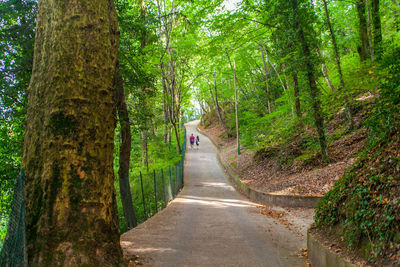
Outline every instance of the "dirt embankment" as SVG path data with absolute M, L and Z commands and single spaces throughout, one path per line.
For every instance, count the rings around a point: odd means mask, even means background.
M 334 184 L 355 161 L 360 150 L 364 147 L 367 134 L 365 128 L 361 127 L 362 122 L 365 118 L 367 112 L 360 112 L 355 118 L 356 129 L 342 136 L 337 140 L 330 143 L 328 149 L 330 160 L 330 164 L 324 164 L 320 159 L 317 152 L 307 155 L 307 157 L 293 160 L 288 163 L 282 164 L 281 159 L 291 153 L 302 153 L 300 137 L 294 138 L 293 142 L 287 146 L 283 152 L 281 148 L 270 148 L 269 150 L 256 153 L 245 148 L 241 147 L 241 155 L 237 155 L 236 138 L 226 138 L 223 128 L 216 123 L 213 123 L 206 128 L 199 124 L 199 128 L 209 134 L 221 147 L 221 155 L 224 161 L 229 164 L 247 185 L 256 190 L 272 194 L 287 195 L 318 196 L 322 196 L 328 192 Z M 343 120 L 338 119 L 330 123 L 327 132 L 327 136 L 334 135 L 339 125 L 344 124 Z

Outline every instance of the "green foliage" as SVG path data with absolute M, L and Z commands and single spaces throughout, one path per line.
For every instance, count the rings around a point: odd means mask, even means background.
M 25 93 L 31 76 L 34 36 L 34 29 L 36 13 L 36 1 L 9 0 L 0 2 L 0 94 L 0 247 L 6 233 L 8 220 L 8 216 L 11 211 L 11 205 L 15 180 L 20 171 L 20 167 L 22 154 L 22 147 L 24 136 L 24 126 L 26 98 Z
M 366 122 L 366 126 L 370 129 L 368 146 L 354 166 L 335 184 L 333 188 L 317 206 L 315 220 L 318 228 L 327 228 L 334 232 L 336 228 L 344 229 L 343 234 L 344 240 L 349 243 L 351 247 L 361 250 L 362 255 L 373 262 L 379 257 L 384 257 L 391 248 L 400 249 L 400 217 L 400 204 L 399 200 L 400 166 L 399 150 L 400 144 L 400 90 L 400 64 L 397 59 L 400 55 L 400 48 L 392 47 L 387 52 L 381 63 L 380 90 L 380 95 L 376 102 L 372 114 Z

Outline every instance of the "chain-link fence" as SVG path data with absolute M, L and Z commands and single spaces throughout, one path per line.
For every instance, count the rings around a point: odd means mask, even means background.
M 8 229 L 3 247 L 0 253 L 0 267 L 21 267 L 27 265 L 26 244 L 25 219 L 25 205 L 24 182 L 24 169 L 22 169 L 21 174 L 16 180 L 16 184 L 14 192 L 12 210 L 9 219 L 8 225 Z

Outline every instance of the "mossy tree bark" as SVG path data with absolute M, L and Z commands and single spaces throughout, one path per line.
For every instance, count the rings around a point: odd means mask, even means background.
M 316 127 L 319 138 L 320 145 L 322 158 L 325 163 L 329 160 L 327 153 L 327 147 L 325 134 L 324 129 L 324 120 L 322 115 L 321 104 L 319 98 L 319 92 L 316 83 L 314 62 L 310 50 L 310 46 L 309 42 L 306 38 L 300 19 L 297 0 L 291 0 L 292 9 L 293 13 L 294 29 L 297 33 L 297 35 L 302 51 L 304 59 L 305 71 L 307 74 L 312 102 L 312 106 L 314 117 Z
M 122 252 L 119 241 L 118 217 L 116 208 L 113 165 L 114 133 L 116 120 L 115 99 L 115 92 L 113 84 L 118 48 L 118 26 L 113 0 L 94 0 L 70 1 L 41 0 L 39 4 L 32 78 L 28 92 L 28 108 L 23 160 L 26 176 L 28 266 L 123 266 Z

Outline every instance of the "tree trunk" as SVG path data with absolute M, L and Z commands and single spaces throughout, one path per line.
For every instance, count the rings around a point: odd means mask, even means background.
M 306 69 L 305 70 L 307 74 L 310 90 L 312 100 L 312 104 L 315 122 L 320 143 L 321 153 L 324 162 L 328 161 L 327 149 L 326 140 L 324 129 L 324 123 L 322 115 L 321 106 L 318 93 L 318 89 L 316 85 L 315 75 L 314 70 L 309 44 L 306 38 L 305 38 L 298 13 L 298 7 L 297 0 L 291 0 L 293 13 L 294 25 L 298 35 L 299 41 L 300 42 L 304 57 L 304 61 Z
M 163 95 L 163 104 L 164 122 L 164 134 L 163 139 L 164 137 L 164 143 L 167 143 L 168 139 L 168 113 L 166 99 L 166 91 L 167 93 L 166 83 L 164 75 L 162 75 L 162 79 Z M 162 71 L 164 67 L 163 64 L 164 63 L 161 63 L 161 67 Z
M 215 108 L 219 121 L 221 125 L 224 129 L 227 134 L 228 132 L 227 128 L 223 120 L 219 105 L 218 100 L 217 90 L 216 79 L 216 74 L 214 69 L 214 95 L 211 86 L 210 82 L 208 79 L 209 90 L 214 103 Z M 215 93 L 215 98 L 214 96 Z
M 127 225 L 128 229 L 134 228 L 137 224 L 135 212 L 132 201 L 132 197 L 130 188 L 129 177 L 129 172 L 131 149 L 131 141 L 130 123 L 128 111 L 127 106 L 125 100 L 125 96 L 122 78 L 119 71 L 118 62 L 115 74 L 115 81 L 114 81 L 116 93 L 116 103 L 120 125 L 121 125 L 121 142 L 119 156 L 119 169 L 118 171 L 120 192 L 124 215 Z
M 269 58 L 267 49 L 261 44 L 266 54 L 266 57 L 271 66 L 274 70 L 274 71 L 276 74 L 280 82 L 284 92 L 285 91 L 287 90 L 287 87 L 283 82 L 279 73 Z
M 146 32 L 146 28 L 144 27 L 146 22 L 146 14 L 147 12 L 145 0 L 140 0 L 139 5 L 140 3 L 141 16 L 141 20 L 143 24 L 141 43 L 141 49 L 143 50 L 145 48 L 146 44 L 146 37 L 147 33 Z M 142 52 L 143 54 L 143 51 Z
M 180 145 L 180 140 L 178 127 L 176 123 L 172 123 L 176 139 L 177 143 L 177 150 L 180 155 L 182 152 Z
M 240 149 L 239 129 L 238 111 L 238 104 L 237 89 L 236 80 L 236 76 L 235 61 L 233 64 L 234 86 L 235 110 L 236 128 L 237 149 L 238 156 L 239 155 L 241 154 Z
M 143 127 L 144 125 L 144 130 L 143 128 L 141 133 L 142 149 L 142 166 L 146 167 L 148 173 L 149 169 L 148 156 L 148 140 L 149 132 L 148 121 L 145 121 Z M 146 20 L 146 4 L 144 0 L 140 0 L 139 2 L 140 8 L 140 15 L 142 26 L 140 43 L 141 45 L 141 50 L 140 54 L 143 55 L 145 54 L 144 51 L 147 41 L 146 35 L 147 35 L 145 26 Z M 144 100 L 142 104 L 145 109 L 147 110 L 147 105 L 148 107 L 147 99 L 148 101 L 146 94 L 144 96 Z M 145 86 L 142 85 L 142 89 L 145 93 L 146 89 Z
M 242 93 L 243 97 L 244 95 L 245 100 L 249 100 L 248 99 L 246 92 L 239 86 L 239 82 L 236 76 L 237 75 L 234 75 L 235 79 L 236 85 Z M 231 60 L 228 52 L 226 48 L 225 47 L 225 52 L 227 56 L 232 72 L 237 72 L 233 70 L 235 69 L 234 68 L 231 62 Z
M 296 72 L 293 72 L 292 75 L 293 80 L 294 84 L 294 89 L 295 105 L 296 115 L 299 121 L 301 121 L 302 117 L 300 101 L 299 94 L 298 77 Z
M 220 105 L 219 107 L 218 97 L 217 88 L 216 77 L 216 73 L 214 69 L 214 86 L 215 102 L 216 108 L 219 115 L 220 121 L 226 132 L 227 130 L 225 124 L 222 117 Z
M 361 61 L 365 61 L 366 60 L 370 57 L 370 52 L 369 54 L 370 49 L 369 47 L 368 38 L 367 23 L 365 15 L 365 5 L 364 0 L 359 0 L 356 4 L 357 14 L 359 21 L 359 33 L 360 37 L 361 45 L 359 48 L 359 53 Z
M 27 246 L 28 266 L 123 266 L 114 185 L 113 157 L 114 147 L 114 133 L 116 121 L 115 94 L 113 82 L 118 50 L 118 33 L 117 18 L 113 1 L 86 0 L 78 1 L 65 1 L 41 0 L 38 10 L 33 72 L 28 94 L 28 108 L 22 165 L 26 174 Z
M 372 6 L 372 10 L 371 8 L 372 14 L 373 27 L 374 43 L 374 48 L 375 54 L 378 59 L 381 57 L 382 51 L 381 45 L 382 39 L 381 23 L 380 14 L 380 7 L 379 0 L 371 0 Z
M 373 43 L 372 34 L 371 25 L 371 21 L 370 16 L 371 18 L 369 0 L 364 0 L 366 1 L 367 17 L 367 26 L 368 38 L 368 42 L 370 50 L 369 53 L 370 51 L 371 62 L 374 62 L 374 51 L 373 47 L 374 47 Z
M 265 76 L 265 84 L 266 82 L 265 89 L 267 97 L 267 105 L 269 115 L 271 112 L 270 98 L 269 81 L 267 64 L 266 63 L 263 48 L 263 46 L 261 42 L 259 43 L 261 55 L 263 63 L 263 65 Z
M 323 61 L 321 64 L 321 70 L 324 77 L 326 81 L 328 86 L 331 90 L 331 91 L 336 92 L 336 88 L 333 85 L 329 77 L 329 74 L 328 69 L 325 63 Z M 316 50 L 318 55 L 322 60 L 322 56 L 320 51 L 318 47 L 316 47 Z
M 340 90 L 344 88 L 345 85 L 344 82 L 341 65 L 340 59 L 340 55 L 338 49 L 336 41 L 336 37 L 334 33 L 332 25 L 331 25 L 329 12 L 327 6 L 326 0 L 323 0 L 324 8 L 327 22 L 333 46 L 334 53 L 337 67 L 340 81 Z
M 342 72 L 340 56 L 337 45 L 336 40 L 336 38 L 330 20 L 329 12 L 327 6 L 326 0 L 323 0 L 324 8 L 327 22 L 330 33 L 334 51 L 336 62 L 337 67 L 340 81 L 340 85 L 339 89 L 340 91 L 344 90 L 345 85 L 343 76 Z M 345 108 L 346 115 L 348 119 L 350 126 L 350 128 L 353 128 L 354 122 L 352 114 L 351 115 L 351 110 L 349 102 L 346 97 L 345 103 L 346 107 Z
M 148 155 L 148 139 L 147 134 L 148 136 L 148 131 L 143 131 L 141 132 L 142 150 L 142 166 L 146 167 L 147 171 L 149 170 Z

